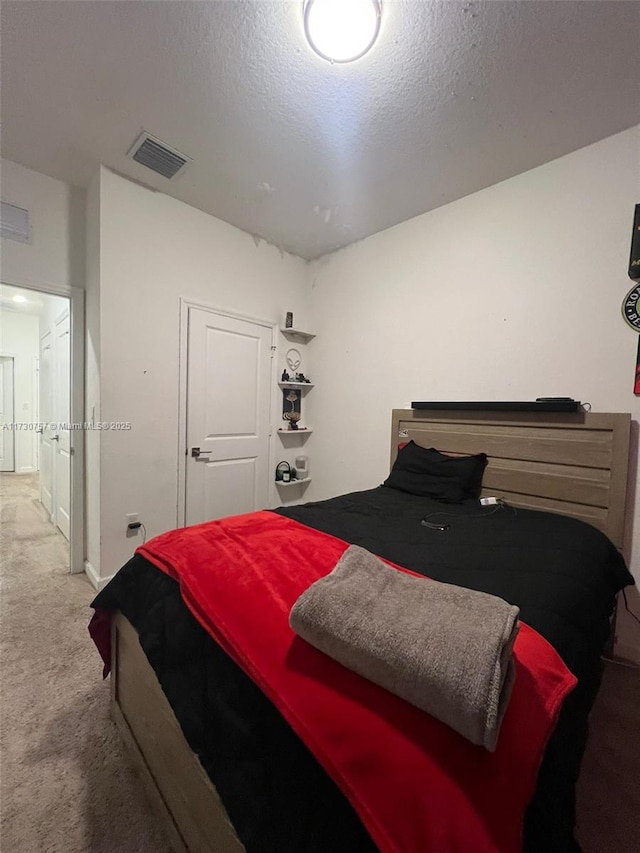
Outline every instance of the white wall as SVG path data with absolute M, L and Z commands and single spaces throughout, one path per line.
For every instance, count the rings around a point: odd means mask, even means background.
M 100 220 L 100 173 L 97 172 L 87 192 L 86 216 L 86 260 L 85 283 L 86 291 L 85 314 L 85 422 L 100 422 Z M 100 572 L 100 474 L 101 467 L 100 448 L 100 431 L 88 429 L 85 433 L 85 568 L 94 583 L 98 583 Z
M 2 200 L 29 210 L 32 235 L 30 243 L 2 239 L 0 277 L 6 283 L 36 287 L 42 287 L 48 284 L 84 287 L 84 193 L 68 184 L 49 177 L 3 158 L 0 162 L 0 192 Z
M 39 353 L 39 320 L 38 315 L 3 309 L 0 313 L 0 354 L 14 356 L 14 422 L 30 424 L 36 420 L 38 407 L 36 393 L 35 366 Z M 32 429 L 23 429 L 14 431 L 14 464 L 16 473 L 30 473 L 37 470 L 37 433 Z
M 633 210 L 640 197 L 640 128 L 632 129 L 409 221 L 310 264 L 313 322 L 318 335 L 309 348 L 315 388 L 309 393 L 310 420 L 315 429 L 307 444 L 314 478 L 306 497 L 316 499 L 379 484 L 388 472 L 390 412 L 415 400 L 501 400 L 567 395 L 591 403 L 594 411 L 632 412 L 636 444 L 640 402 L 632 392 L 638 336 L 621 319 L 621 302 L 632 284 L 627 275 Z M 619 621 L 618 654 L 640 660 L 640 629 L 622 614 Z M 628 552 L 635 577 L 640 581 L 640 506 L 637 502 L 628 520 Z M 640 598 L 635 590 L 628 597 L 640 613 Z M 631 491 L 637 491 L 636 466 Z
M 101 432 L 100 502 L 101 535 L 100 574 L 103 579 L 118 570 L 141 540 L 125 537 L 125 513 L 137 512 L 150 537 L 177 525 L 178 402 L 180 297 L 192 298 L 206 304 L 275 323 L 282 322 L 285 310 L 293 310 L 298 323 L 308 326 L 309 316 L 305 263 L 221 221 L 162 194 L 153 192 L 101 168 L 99 199 L 99 324 L 101 420 L 132 422 L 130 432 Z

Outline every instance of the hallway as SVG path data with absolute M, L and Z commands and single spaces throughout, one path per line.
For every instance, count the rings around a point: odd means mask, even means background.
M 38 473 L 30 474 L 0 473 L 0 520 L 2 524 L 2 538 L 3 558 L 11 567 L 10 572 L 25 570 L 57 574 L 68 574 L 69 556 L 69 547 L 66 539 L 49 519 L 48 515 L 40 502 Z M 2 574 L 4 579 L 8 579 L 6 568 Z M 37 570 L 32 564 L 37 562 Z

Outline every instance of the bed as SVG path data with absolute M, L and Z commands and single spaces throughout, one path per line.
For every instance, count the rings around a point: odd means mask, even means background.
M 501 497 L 509 507 L 478 514 L 477 505 L 446 505 L 383 487 L 275 512 L 299 523 L 366 548 L 380 556 L 436 579 L 496 594 L 520 606 L 522 618 L 552 643 L 580 683 L 566 702 L 542 763 L 537 789 L 526 816 L 524 850 L 578 850 L 572 841 L 574 787 L 586 738 L 588 713 L 600 683 L 599 657 L 608 640 L 617 590 L 632 581 L 618 552 L 623 542 L 630 419 L 628 414 L 556 414 L 395 410 L 392 415 L 391 464 L 396 460 L 399 444 L 411 441 L 456 456 L 486 452 L 489 461 L 483 477 L 483 494 Z M 98 596 L 93 606 L 110 615 L 112 714 L 137 764 L 143 783 L 165 824 L 173 848 L 182 851 L 352 851 L 358 853 L 376 849 L 351 806 L 263 694 L 200 627 L 181 600 L 175 582 L 136 555 Z M 518 569 L 483 570 L 501 537 L 505 540 L 503 561 Z M 420 520 L 446 514 L 447 534 L 420 526 Z M 525 542 L 536 542 L 536 550 L 513 540 L 513 523 L 516 518 Z M 570 558 L 566 549 L 577 539 L 577 552 Z

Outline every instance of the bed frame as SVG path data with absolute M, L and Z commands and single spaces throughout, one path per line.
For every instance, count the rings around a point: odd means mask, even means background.
M 178 722 L 142 649 L 135 629 L 121 613 L 116 613 L 112 621 L 111 634 L 111 706 L 113 719 L 129 751 L 150 803 L 165 828 L 168 840 L 175 853 L 242 853 L 245 849 L 237 837 L 217 792 L 197 757 L 189 747 Z
M 550 511 L 574 517 L 591 524 L 606 533 L 619 550 L 623 547 L 630 427 L 630 414 L 497 412 L 393 410 L 392 417 L 391 464 L 395 461 L 399 443 L 411 440 L 423 447 L 434 447 L 453 456 L 486 452 L 488 464 L 483 476 L 482 495 L 500 497 L 513 506 Z
M 514 506 L 548 510 L 579 518 L 601 529 L 621 549 L 624 529 L 630 425 L 630 414 L 558 414 L 396 410 L 392 411 L 391 464 L 395 460 L 400 442 L 409 440 L 456 455 L 484 452 L 490 457 L 483 479 L 483 494 L 501 497 Z M 217 792 L 195 754 L 190 749 L 173 712 L 140 645 L 136 631 L 119 612 L 112 621 L 112 657 L 111 690 L 113 718 L 133 758 L 149 800 L 166 829 L 168 841 L 177 853 L 241 853 L 244 849 L 235 832 Z

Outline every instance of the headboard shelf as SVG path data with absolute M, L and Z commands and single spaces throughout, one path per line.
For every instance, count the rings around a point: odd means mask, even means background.
M 629 445 L 630 415 L 625 413 L 559 413 L 412 410 L 393 410 L 392 424 L 391 463 L 395 461 L 399 442 L 412 440 L 423 447 L 432 447 L 453 455 L 465 455 L 483 452 L 490 458 L 483 479 L 483 495 L 503 497 L 512 506 L 550 511 L 571 516 L 590 523 L 605 532 L 620 549 L 623 540 Z

